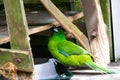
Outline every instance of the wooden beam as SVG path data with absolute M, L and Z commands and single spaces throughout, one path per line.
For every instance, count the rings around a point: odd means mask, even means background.
M 106 26 L 103 19 L 101 10 L 99 2 L 99 0 L 81 0 L 82 2 L 83 10 L 85 18 L 86 26 L 87 30 L 90 43 L 91 51 L 92 51 L 92 55 L 96 63 L 97 63 L 103 66 L 108 66 L 106 65 L 110 62 L 109 49 L 109 44 L 107 35 L 106 30 Z
M 12 78 L 17 76 L 12 76 L 12 74 L 15 74 L 16 75 L 18 71 L 27 73 L 31 73 L 33 70 L 31 62 L 29 59 L 29 51 L 14 50 L 8 49 L 4 49 L 0 48 L 0 61 L 1 59 L 0 64 L 0 74 L 1 74 L 8 79 L 15 80 L 17 80 Z M 15 70 L 15 72 L 13 71 Z M 15 66 L 15 69 L 14 68 Z
M 50 1 L 52 0 L 40 0 L 40 1 L 50 13 L 61 25 L 65 30 L 73 34 L 75 37 L 86 50 L 89 50 L 89 46 L 85 45 L 85 43 L 88 43 L 89 45 L 88 40 L 84 34 L 70 21 L 69 21 L 63 13 Z
M 6 13 L 7 24 L 8 26 L 8 30 L 10 38 L 11 48 L 21 50 L 19 49 L 24 50 L 28 50 L 30 47 L 27 33 L 28 29 L 27 25 L 26 18 L 24 11 L 24 6 L 23 8 L 22 0 L 18 1 L 20 0 L 11 1 L 13 0 L 10 1 L 4 0 L 5 9 Z
M 56 21 L 54 22 L 53 23 L 41 26 L 34 27 L 29 29 L 29 34 L 33 34 L 39 32 L 47 30 L 51 28 L 55 25 L 56 26 L 60 26 L 60 24 Z M 72 22 L 79 19 L 83 17 L 83 13 L 81 12 L 79 13 L 78 13 L 72 16 L 71 16 L 66 17 Z
M 32 72 L 33 70 L 31 65 L 32 65 L 29 59 L 29 55 L 28 57 L 29 53 L 29 51 L 16 50 L 10 49 L 4 49 L 0 48 L 0 61 L 1 59 L 0 63 L 1 67 L 2 65 L 8 62 L 11 62 L 17 66 L 17 70 L 25 72 Z
M 30 63 L 29 64 L 31 67 L 31 69 L 28 68 L 30 72 L 31 71 L 31 74 L 27 76 L 28 79 L 25 78 L 24 75 L 19 75 L 18 73 L 18 78 L 20 78 L 24 77 L 24 79 L 29 80 L 33 79 L 31 78 L 32 76 L 32 72 L 31 70 L 33 70 L 33 66 L 34 66 L 32 54 L 29 41 L 28 32 L 28 27 L 25 14 L 23 3 L 23 0 L 6 0 L 2 1 L 4 2 L 5 9 L 7 22 L 8 28 L 8 30 L 10 38 L 11 49 L 20 50 L 28 51 L 29 53 L 28 57 L 26 58 L 24 58 L 24 60 L 28 60 L 30 62 L 26 63 L 26 64 Z M 24 68 L 24 66 L 21 67 Z M 23 74 L 25 73 L 23 72 L 22 72 Z M 23 65 L 25 65 L 24 63 Z M 17 65 L 16 67 L 18 67 Z
M 56 20 L 55 22 L 41 26 L 31 26 L 33 27 L 29 26 L 29 32 L 28 30 L 29 35 L 37 33 L 43 31 L 47 30 L 53 27 L 53 25 L 57 26 L 61 26 L 60 25 Z M 67 18 L 72 22 L 81 18 L 84 16 L 82 12 L 81 12 L 79 13 L 78 13 L 72 16 L 68 16 Z M 0 44 L 6 43 L 10 41 L 9 36 L 7 35 L 1 35 L 4 37 L 0 37 Z M 7 34 L 8 30 L 7 32 L 6 26 L 3 26 L 4 30 L 4 34 Z M 1 30 L 0 32 L 1 34 Z M 2 32 L 3 34 L 3 31 Z
M 34 4 L 37 3 L 35 4 L 39 3 L 39 0 L 33 0 L 35 1 L 31 0 L 22 0 L 25 2 L 23 3 L 30 4 L 28 3 L 32 4 L 32 3 Z M 3 4 L 3 0 L 0 0 L 0 4 L 4 5 Z

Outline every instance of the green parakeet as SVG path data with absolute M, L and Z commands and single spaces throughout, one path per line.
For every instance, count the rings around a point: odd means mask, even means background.
M 103 72 L 111 74 L 116 72 L 115 71 L 105 68 L 104 68 L 99 65 L 98 65 L 94 62 L 93 61 L 91 57 L 89 52 L 84 49 L 76 44 L 72 42 L 67 40 L 65 36 L 64 31 L 60 28 L 54 28 L 54 32 L 52 36 L 50 38 L 48 42 L 48 48 L 53 57 L 61 63 L 66 65 L 75 66 L 85 66 L 85 65 L 89 67 L 94 70 L 98 70 Z

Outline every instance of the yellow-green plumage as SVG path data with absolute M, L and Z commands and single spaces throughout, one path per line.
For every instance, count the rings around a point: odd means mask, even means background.
M 61 63 L 66 65 L 75 66 L 82 66 L 86 65 L 95 70 L 104 71 L 102 72 L 109 73 L 115 73 L 113 70 L 107 69 L 100 66 L 94 63 L 93 60 L 92 60 L 90 55 L 88 51 L 87 51 L 81 47 L 70 41 L 66 40 L 63 30 L 60 28 L 59 29 L 55 29 L 55 31 L 51 37 L 50 38 L 48 44 L 48 48 L 53 57 L 59 61 Z

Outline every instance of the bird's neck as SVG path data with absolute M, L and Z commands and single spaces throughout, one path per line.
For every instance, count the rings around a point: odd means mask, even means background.
M 54 38 L 61 40 L 66 40 L 66 38 L 64 34 L 54 34 Z

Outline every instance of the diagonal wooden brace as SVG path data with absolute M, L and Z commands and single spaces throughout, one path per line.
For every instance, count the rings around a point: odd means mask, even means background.
M 90 50 L 89 46 L 87 45 L 85 45 L 85 43 L 89 44 L 87 37 L 75 26 L 72 22 L 68 20 L 66 16 L 53 4 L 51 0 L 40 0 L 40 1 L 50 13 L 60 24 L 65 30 L 73 34 L 75 37 L 86 50 Z

